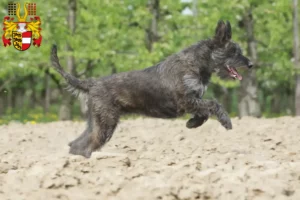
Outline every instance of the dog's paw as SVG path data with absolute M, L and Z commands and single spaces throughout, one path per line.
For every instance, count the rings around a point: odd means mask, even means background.
M 227 130 L 231 130 L 232 128 L 232 124 L 230 118 L 226 121 L 225 122 L 221 122 L 222 126 L 226 128 Z
M 70 143 L 69 144 L 70 148 L 69 153 L 75 155 L 79 155 L 83 156 L 87 158 L 91 158 L 90 157 L 92 153 L 92 146 L 91 141 L 89 137 L 84 137 L 79 140 L 76 140 Z
M 73 145 L 73 146 L 70 147 L 69 153 L 75 155 L 80 155 L 86 158 L 90 158 L 90 157 L 92 153 L 92 151 L 88 149 L 82 149 L 77 147 Z
M 228 114 L 220 104 L 216 103 L 216 108 L 214 112 L 214 113 L 216 116 L 218 120 L 222 125 L 224 127 L 228 130 L 232 129 L 232 125 L 231 120 Z
M 232 124 L 231 120 L 229 116 L 225 111 L 219 118 L 219 121 L 222 125 L 224 127 L 228 130 L 232 129 Z
M 195 115 L 195 116 L 187 121 L 186 126 L 186 127 L 190 129 L 195 128 L 196 128 L 202 125 L 207 121 L 208 117 L 209 116 L 201 116 Z

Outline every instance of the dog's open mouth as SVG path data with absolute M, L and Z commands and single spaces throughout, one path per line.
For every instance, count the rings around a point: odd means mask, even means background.
M 235 79 L 237 79 L 242 80 L 242 76 L 239 74 L 238 74 L 237 70 L 233 67 L 231 67 L 227 65 L 226 66 L 226 67 L 230 76 Z

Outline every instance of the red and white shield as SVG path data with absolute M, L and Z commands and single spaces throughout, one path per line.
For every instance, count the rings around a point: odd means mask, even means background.
M 32 36 L 32 32 L 30 31 L 23 32 L 13 31 L 13 44 L 15 48 L 21 51 L 25 51 L 26 50 L 31 46 Z
M 31 45 L 32 36 L 32 32 L 31 31 L 27 31 L 27 32 L 22 33 L 22 51 L 27 50 Z

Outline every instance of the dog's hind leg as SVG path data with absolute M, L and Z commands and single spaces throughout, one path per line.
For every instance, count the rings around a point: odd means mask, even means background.
M 85 135 L 88 135 L 90 133 L 88 128 L 86 128 L 82 134 L 77 138 L 74 140 L 68 143 L 70 144 L 68 144 L 71 148 L 72 144 L 73 144 L 77 142 L 83 138 L 87 136 Z
M 92 115 L 91 100 L 87 99 L 87 111 L 86 115 L 87 119 L 86 129 L 84 131 L 79 137 L 68 144 L 70 146 L 72 146 L 72 144 L 77 142 L 92 132 Z
M 70 153 L 73 154 L 77 155 L 81 155 L 88 158 L 91 156 L 92 152 L 104 146 L 104 144 L 110 140 L 118 123 L 119 119 L 119 117 L 117 113 L 112 110 L 107 110 L 101 109 L 101 113 L 100 114 L 92 113 L 92 128 L 91 132 L 87 133 L 84 133 L 70 145 Z
M 69 143 L 69 144 L 67 145 L 72 146 L 72 144 L 77 142 L 83 138 L 85 137 L 92 132 L 92 119 L 91 112 L 92 111 L 88 110 L 87 121 L 87 126 L 83 133 L 76 139 Z

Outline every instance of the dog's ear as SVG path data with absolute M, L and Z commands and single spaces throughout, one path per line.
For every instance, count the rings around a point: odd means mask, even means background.
M 225 45 L 226 43 L 230 41 L 232 35 L 230 22 L 228 20 L 226 23 L 222 20 L 219 20 L 219 21 L 216 28 L 215 33 L 214 39 L 215 39 L 217 43 L 221 45 Z
M 230 39 L 231 41 L 232 35 L 231 25 L 229 21 L 227 21 L 226 24 L 226 38 L 229 42 Z

